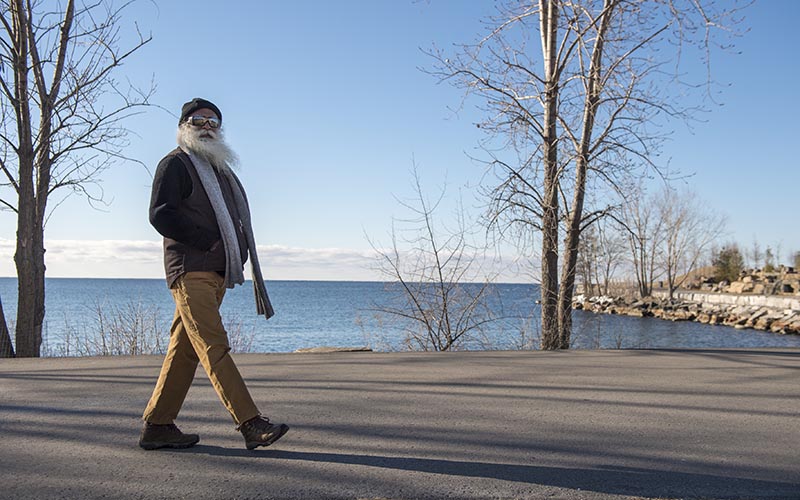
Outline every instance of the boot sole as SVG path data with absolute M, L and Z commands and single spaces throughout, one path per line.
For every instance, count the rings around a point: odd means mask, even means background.
M 274 443 L 286 434 L 289 430 L 289 426 L 285 424 L 282 424 L 279 431 L 266 441 L 254 441 L 246 442 L 246 447 L 248 450 L 252 450 L 258 447 L 267 447 Z
M 159 442 L 140 442 L 139 445 L 142 448 L 146 450 L 153 450 L 165 448 L 179 449 L 183 449 L 192 447 L 198 443 L 199 439 L 193 442 L 181 443 Z

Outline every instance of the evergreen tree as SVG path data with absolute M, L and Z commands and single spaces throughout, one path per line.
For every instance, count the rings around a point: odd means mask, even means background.
M 764 266 L 763 270 L 766 272 L 774 272 L 776 269 L 775 262 L 775 258 L 773 250 L 768 246 L 765 251 L 764 262 Z
M 714 258 L 713 263 L 715 270 L 714 276 L 717 282 L 726 281 L 731 282 L 736 281 L 744 267 L 744 259 L 737 245 L 733 244 L 721 249 Z

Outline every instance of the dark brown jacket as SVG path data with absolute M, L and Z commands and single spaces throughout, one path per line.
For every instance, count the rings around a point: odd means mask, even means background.
M 177 147 L 161 160 L 155 172 L 150 202 L 149 217 L 151 224 L 164 238 L 164 260 L 167 283 L 171 288 L 179 276 L 189 271 L 214 271 L 224 276 L 226 257 L 214 211 L 189 156 Z M 233 218 L 243 264 L 247 258 L 247 247 L 238 212 L 233 201 L 232 191 L 226 177 L 217 174 L 224 199 Z

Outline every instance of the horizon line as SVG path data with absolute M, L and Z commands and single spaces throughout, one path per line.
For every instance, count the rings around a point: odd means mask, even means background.
M 389 280 L 341 279 L 265 279 L 264 282 L 305 282 L 358 283 L 395 283 L 400 280 Z M 164 277 L 155 278 L 145 277 L 85 277 L 63 276 L 45 276 L 45 279 L 86 279 L 109 280 L 151 280 L 166 281 Z M 504 281 L 500 282 L 489 282 L 495 284 L 524 285 L 540 285 L 540 282 L 511 282 Z M 485 283 L 484 281 L 464 281 L 465 284 L 480 284 Z M 18 279 L 18 276 L 0 276 L 0 279 Z M 252 278 L 247 278 L 244 282 L 252 282 Z

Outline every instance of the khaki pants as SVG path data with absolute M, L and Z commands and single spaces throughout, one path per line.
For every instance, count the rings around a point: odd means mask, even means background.
M 178 279 L 171 290 L 176 306 L 175 314 L 170 331 L 170 342 L 156 386 L 143 415 L 143 420 L 156 424 L 170 424 L 176 419 L 193 379 L 198 362 L 202 365 L 219 397 L 238 425 L 258 415 L 258 410 L 231 356 L 227 335 L 218 312 L 225 293 L 224 279 L 216 272 L 188 272 Z

